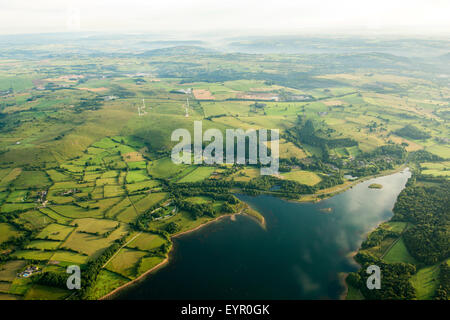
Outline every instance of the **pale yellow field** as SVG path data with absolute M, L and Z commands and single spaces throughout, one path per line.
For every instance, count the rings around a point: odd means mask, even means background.
M 423 146 L 420 145 L 410 140 L 408 140 L 404 138 L 393 135 L 391 135 L 390 138 L 392 141 L 398 144 L 400 144 L 404 142 L 408 144 L 409 145 L 404 148 L 409 152 L 415 151 L 423 149 Z
M 291 172 L 283 173 L 281 175 L 283 179 L 296 181 L 302 184 L 313 186 L 321 181 L 321 179 L 318 175 L 313 172 L 301 170 L 292 170 Z
M 246 168 L 244 169 L 239 171 L 232 175 L 232 177 L 235 181 L 246 182 L 250 181 L 252 179 L 260 176 L 260 169 L 258 168 Z
M 291 142 L 288 142 L 283 139 L 280 139 L 279 148 L 279 154 L 280 158 L 289 158 L 294 157 L 299 159 L 306 158 L 306 155 L 307 156 L 303 150 L 299 148 Z

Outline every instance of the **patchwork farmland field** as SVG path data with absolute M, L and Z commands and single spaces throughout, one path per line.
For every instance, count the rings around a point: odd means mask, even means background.
M 284 179 L 296 181 L 302 184 L 309 185 L 314 185 L 320 182 L 321 178 L 316 174 L 315 173 L 306 171 L 299 170 L 297 171 L 292 171 L 288 173 L 284 174 L 281 175 Z
M 172 248 L 174 236 L 193 230 L 224 215 L 248 214 L 265 227 L 265 218 L 234 195 L 265 195 L 293 201 L 316 202 L 344 191 L 361 181 L 409 167 L 422 194 L 447 183 L 450 173 L 448 43 L 437 39 L 412 42 L 403 38 L 387 42 L 353 38 L 345 40 L 312 38 L 223 39 L 213 45 L 204 40 L 193 46 L 189 42 L 153 41 L 142 35 L 129 35 L 108 40 L 88 37 L 81 39 L 75 33 L 73 42 L 55 40 L 54 35 L 47 35 L 47 40 L 29 43 L 22 37 L 0 42 L 0 206 L 0 299 L 66 299 L 68 291 L 41 281 L 33 274 L 28 280 L 18 275 L 32 265 L 56 278 L 67 277 L 66 267 L 75 263 L 89 273 L 85 289 L 71 295 L 71 299 L 98 299 L 148 271 L 167 259 Z M 175 129 L 185 129 L 192 137 L 182 143 L 187 147 L 195 146 L 193 121 L 202 121 L 202 138 L 210 128 L 225 135 L 227 129 L 279 129 L 279 162 L 274 175 L 262 175 L 263 163 L 174 164 L 170 151 L 179 142 L 171 136 Z M 410 217 L 381 224 L 362 246 L 363 257 L 381 262 L 389 266 L 405 263 L 418 268 L 408 280 L 419 299 L 434 299 L 439 288 L 442 257 L 438 254 L 425 264 L 411 248 L 412 233 L 422 231 L 422 244 L 444 235 L 443 245 L 448 244 L 448 223 L 442 223 L 436 232 L 434 222 L 420 230 L 416 223 L 433 215 L 436 208 L 430 205 L 426 217 Z M 368 293 L 350 284 L 349 297 L 368 298 Z M 325 219 L 338 219 L 330 207 Z M 302 269 L 299 282 L 306 284 L 306 271 Z M 271 155 L 275 144 L 263 140 Z M 424 200 L 424 208 L 435 198 L 433 194 Z M 408 202 L 399 201 L 394 210 Z M 231 147 L 237 149 L 238 143 L 233 141 Z M 304 261 L 311 258 L 302 252 Z M 209 141 L 201 141 L 203 149 Z M 363 227 L 355 225 L 355 233 Z M 368 218 L 362 213 L 357 219 Z

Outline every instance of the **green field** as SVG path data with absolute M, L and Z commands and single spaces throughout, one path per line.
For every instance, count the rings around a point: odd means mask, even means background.
M 394 221 L 390 221 L 385 223 L 382 225 L 388 227 L 386 228 L 395 232 L 401 233 L 405 229 L 408 224 L 409 223 L 403 222 Z
M 150 208 L 159 203 L 163 200 L 167 198 L 167 193 L 166 193 L 160 192 L 162 193 L 151 193 L 147 195 L 143 198 L 136 202 L 134 202 L 134 206 L 138 211 L 142 213 L 143 212 Z
M 126 182 L 129 184 L 135 183 L 147 180 L 149 179 L 148 174 L 147 176 L 146 170 L 132 170 L 134 171 L 129 171 L 126 177 Z
M 256 168 L 245 168 L 232 175 L 232 178 L 236 181 L 240 181 L 247 182 L 251 180 L 260 176 L 260 170 Z
M 30 300 L 59 300 L 69 296 L 71 292 L 70 291 L 66 289 L 62 289 L 51 287 L 44 286 L 40 285 L 34 285 L 33 287 L 28 290 L 25 296 L 25 299 Z
M 364 300 L 364 296 L 361 294 L 360 290 L 352 286 L 347 284 L 348 290 L 346 298 L 346 300 Z
M 264 222 L 263 216 L 232 195 L 238 194 L 275 196 L 290 200 L 319 201 L 354 185 L 344 175 L 358 176 L 358 181 L 392 172 L 407 164 L 417 181 L 426 176 L 420 184 L 424 192 L 448 178 L 450 165 L 449 126 L 448 43 L 440 39 L 340 37 L 257 37 L 237 36 L 232 39 L 191 39 L 195 44 L 129 34 L 125 37 L 80 37 L 75 34 L 67 41 L 48 36 L 33 35 L 33 41 L 21 36 L 5 45 L 0 63 L 0 240 L 1 248 L 0 285 L 0 299 L 64 299 L 68 293 L 64 290 L 39 285 L 31 279 L 19 279 L 16 274 L 32 259 L 45 270 L 60 272 L 69 264 L 80 264 L 83 270 L 98 258 L 101 266 L 91 269 L 93 282 L 83 292 L 73 293 L 73 299 L 97 299 L 162 262 L 170 253 L 173 235 L 190 230 L 225 214 L 242 213 Z M 208 129 L 216 129 L 222 133 L 227 129 L 279 129 L 280 172 L 270 176 L 261 176 L 260 164 L 175 164 L 171 158 L 173 130 L 185 128 L 192 136 L 186 145 L 194 145 L 194 121 L 201 121 L 203 140 Z M 361 251 L 387 263 L 408 262 L 420 269 L 411 279 L 419 300 L 432 298 L 436 288 L 436 268 L 415 260 L 407 250 L 404 240 L 419 222 L 435 214 L 428 202 L 435 199 L 432 195 L 407 212 L 399 220 L 382 223 Z M 348 299 L 361 299 L 364 292 L 349 286 Z M 409 217 L 424 208 L 430 208 L 423 217 Z M 383 185 L 383 189 L 370 191 L 375 197 L 392 186 Z M 322 217 L 332 222 L 339 217 L 331 213 Z M 274 155 L 274 144 L 263 141 Z M 203 148 L 210 142 L 202 141 Z M 399 201 L 398 206 L 409 204 Z
M 65 248 L 79 253 L 93 257 L 97 257 L 102 251 L 111 245 L 115 240 L 120 238 L 126 234 L 126 230 L 124 228 L 116 230 L 106 237 L 102 235 L 92 234 L 77 228 L 66 240 L 62 245 L 61 248 Z
M 134 278 L 138 275 L 136 268 L 139 263 L 141 258 L 147 254 L 145 252 L 127 249 L 122 249 L 106 266 L 107 269 L 111 271 L 122 275 L 130 279 Z
M 307 185 L 314 185 L 320 182 L 322 180 L 321 179 L 318 175 L 313 172 L 306 171 L 300 170 L 294 170 L 294 171 L 283 173 L 282 176 L 284 179 L 291 180 Z
M 138 213 L 133 205 L 132 206 L 130 201 L 130 206 L 127 207 L 119 212 L 115 217 L 115 219 L 121 222 L 128 223 L 134 222 L 137 218 L 139 214 Z
M 38 210 L 43 213 L 49 217 L 51 219 L 55 221 L 59 224 L 68 224 L 72 219 L 64 217 L 65 216 L 60 215 L 54 211 L 49 208 L 42 208 Z
M 128 282 L 128 279 L 116 273 L 103 269 L 99 274 L 96 282 L 94 286 L 90 290 L 90 295 L 92 299 L 98 299 L 109 293 L 116 288 L 121 286 Z
M 168 178 L 175 175 L 179 173 L 185 169 L 186 165 L 178 165 L 174 164 L 170 158 L 162 158 L 151 162 L 148 167 L 148 173 L 152 176 L 158 178 Z
M 438 285 L 439 265 L 435 265 L 433 266 L 425 267 L 418 270 L 416 274 L 411 278 L 411 282 L 416 291 L 417 299 L 422 300 L 428 300 L 433 298 Z
M 56 250 L 61 244 L 61 242 L 57 241 L 36 240 L 35 240 L 31 242 L 26 246 L 26 249 L 30 249 L 47 250 Z
M 17 259 L 32 260 L 50 260 L 50 257 L 51 259 L 53 253 L 48 251 L 34 250 L 22 250 L 14 252 L 13 257 Z
M 17 190 L 12 192 L 8 195 L 8 196 L 6 200 L 8 202 L 23 202 L 27 201 L 27 196 L 29 193 L 28 191 L 24 190 Z
M 192 172 L 188 174 L 179 180 L 178 181 L 179 183 L 188 182 L 195 182 L 203 180 L 207 178 L 215 171 L 215 167 L 198 167 Z
M 0 244 L 20 235 L 20 232 L 13 226 L 6 223 L 0 223 Z
M 120 225 L 118 222 L 111 220 L 87 218 L 86 218 L 84 219 L 77 219 L 72 221 L 71 225 L 76 226 L 78 231 L 103 234 L 114 230 Z
M 89 257 L 85 255 L 68 251 L 59 250 L 53 253 L 50 259 L 53 261 L 59 262 L 61 265 L 63 261 L 69 264 L 85 264 L 88 260 Z
M 138 270 L 138 274 L 142 274 L 160 264 L 164 259 L 160 257 L 145 257 L 141 259 Z
M 10 184 L 21 174 L 22 170 L 21 168 L 15 168 L 11 170 L 4 170 L 6 171 L 4 172 L 9 171 L 1 180 L 0 182 L 0 186 L 7 186 Z
M 72 227 L 59 224 L 50 224 L 41 231 L 37 236 L 37 238 L 42 239 L 61 240 L 65 240 L 65 238 L 75 229 Z
M 47 170 L 46 172 L 47 174 L 53 182 L 57 182 L 70 181 L 71 179 L 71 177 L 63 173 L 53 169 L 51 170 Z
M 28 211 L 21 214 L 20 215 L 18 220 L 16 220 L 18 223 L 26 225 L 33 229 L 40 229 L 51 223 L 55 222 L 55 220 L 51 218 L 37 210 L 32 210 L 34 211 Z
M 147 250 L 151 250 L 157 248 L 166 242 L 167 241 L 163 238 L 157 235 L 153 234 L 143 233 L 144 234 L 140 234 L 137 238 L 127 245 L 130 248 L 137 249 L 145 251 Z
M 104 191 L 103 189 L 104 195 L 104 197 L 117 197 L 123 195 L 125 192 L 124 188 L 122 186 L 118 185 L 106 185 L 108 186 L 104 186 Z
M 125 186 L 128 192 L 132 193 L 138 191 L 147 190 L 155 187 L 159 185 L 159 184 L 157 181 L 153 180 L 146 180 L 148 181 L 144 181 L 130 184 L 126 184 Z
M 7 213 L 21 211 L 26 211 L 28 210 L 36 207 L 36 204 L 32 203 L 16 203 L 12 204 L 10 203 L 6 203 L 2 205 L 1 210 L 2 213 Z
M 128 197 L 125 197 L 115 205 L 106 211 L 106 217 L 109 218 L 114 218 L 120 213 L 128 207 L 130 207 L 132 204 L 129 199 Z
M 400 238 L 395 244 L 385 255 L 383 259 L 385 261 L 389 263 L 402 262 L 414 264 L 417 264 L 417 262 L 410 254 L 407 249 L 403 240 L 403 238 Z
M 22 171 L 22 172 L 17 179 L 13 182 L 14 187 L 19 188 L 43 188 L 51 185 L 51 182 L 46 173 L 41 171 Z
M 421 163 L 420 165 L 421 169 L 421 173 L 426 174 L 424 175 L 441 176 L 450 176 L 450 172 L 449 168 L 450 166 L 450 162 L 446 161 L 447 162 L 441 162 L 435 163 L 437 162 L 429 163 L 431 162 L 425 163 Z
M 17 273 L 26 265 L 25 261 L 19 260 L 12 260 L 6 262 L 0 266 L 0 281 L 6 281 L 11 282 L 17 277 Z

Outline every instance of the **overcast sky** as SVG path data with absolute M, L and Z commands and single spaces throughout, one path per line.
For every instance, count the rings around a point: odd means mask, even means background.
M 323 32 L 350 31 L 389 31 L 396 30 L 402 33 L 450 33 L 450 0 L 269 0 L 166 0 L 162 1 L 144 0 L 0 0 L 0 34 L 81 31 L 120 32 L 212 32 L 231 31 L 245 33 L 259 32 L 270 33 L 294 33 L 319 29 Z

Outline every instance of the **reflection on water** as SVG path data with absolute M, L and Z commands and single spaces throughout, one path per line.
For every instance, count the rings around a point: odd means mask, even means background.
M 239 197 L 261 212 L 266 218 L 267 230 L 264 230 L 251 219 L 240 215 L 233 221 L 228 218 L 176 239 L 174 250 L 171 254 L 171 262 L 165 267 L 136 284 L 124 289 L 115 297 L 119 299 L 338 299 L 344 288 L 339 280 L 338 273 L 356 270 L 357 266 L 348 257 L 349 253 L 357 249 L 366 233 L 382 221 L 389 219 L 398 193 L 403 189 L 410 175 L 408 171 L 374 179 L 364 182 L 341 194 L 316 204 L 291 202 L 268 196 L 253 197 L 241 195 Z M 383 185 L 382 189 L 368 189 L 370 183 L 378 183 Z

